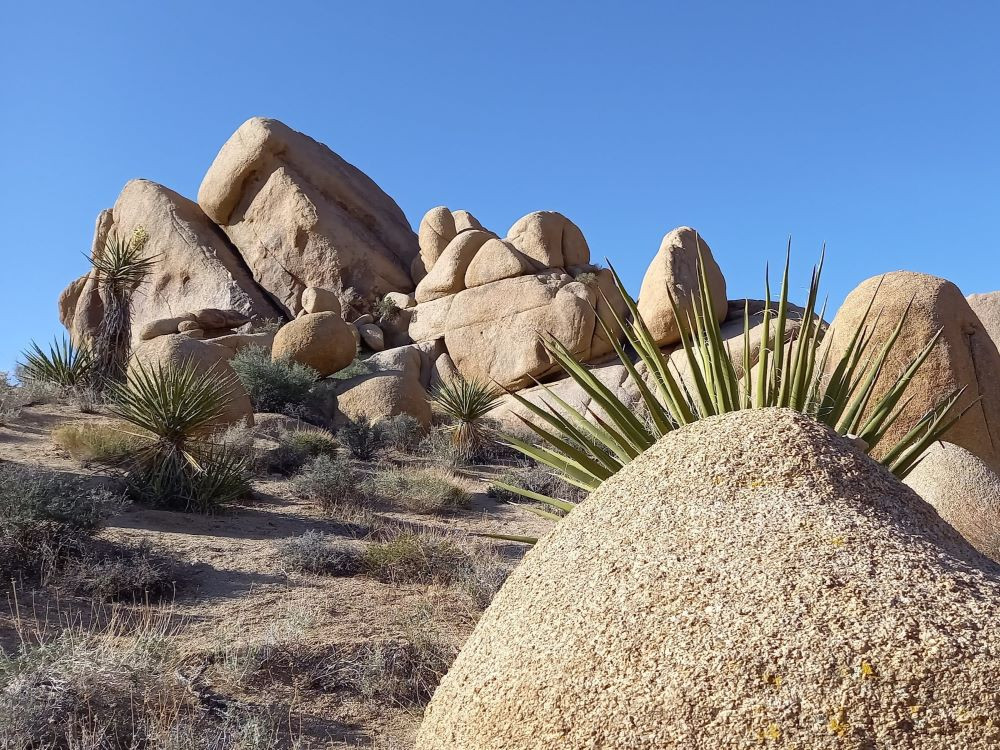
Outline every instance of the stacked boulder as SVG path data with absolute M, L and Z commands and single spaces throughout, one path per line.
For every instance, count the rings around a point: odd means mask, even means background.
M 275 335 L 271 349 L 273 359 L 288 359 L 315 369 L 323 378 L 346 368 L 355 358 L 357 351 L 357 342 L 351 326 L 343 320 L 341 304 L 338 298 L 332 291 L 311 287 L 304 290 L 301 297 L 303 307 L 298 317 L 281 327 Z
M 589 246 L 578 226 L 557 212 L 534 212 L 517 221 L 503 239 L 486 229 L 468 212 L 436 207 L 425 215 L 419 228 L 420 257 L 414 261 L 414 279 L 419 279 L 414 295 L 416 304 L 409 312 L 409 336 L 416 342 L 442 339 L 457 371 L 466 377 L 493 381 L 514 390 L 555 372 L 556 366 L 542 346 L 542 335 L 552 335 L 584 361 L 593 361 L 613 351 L 602 322 L 615 331 L 614 315 L 624 316 L 626 308 L 609 271 L 591 266 Z

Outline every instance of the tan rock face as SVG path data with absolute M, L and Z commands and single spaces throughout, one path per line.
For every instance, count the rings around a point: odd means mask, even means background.
M 424 274 L 430 271 L 444 250 L 457 234 L 454 217 L 451 211 L 446 206 L 439 206 L 429 210 L 421 220 L 418 231 L 419 253 L 423 266 Z
M 313 368 L 319 372 L 321 377 L 326 377 L 344 368 L 352 362 L 356 354 L 356 345 L 352 327 L 332 311 L 305 315 L 282 326 L 275 335 L 272 347 L 272 358 L 277 359 L 286 358 Z
M 536 270 L 584 265 L 590 262 L 590 250 L 581 230 L 570 220 L 558 212 L 546 211 L 538 211 L 527 215 L 518 220 L 508 231 L 506 240 L 533 261 Z
M 338 421 L 363 417 L 377 421 L 401 414 L 409 414 L 418 420 L 425 428 L 431 425 L 431 411 L 424 384 L 430 377 L 432 357 L 441 349 L 435 345 L 411 345 L 384 351 L 365 361 L 374 372 L 336 383 L 334 389 L 339 414 Z
M 429 341 L 443 337 L 446 329 L 447 318 L 454 300 L 454 295 L 451 295 L 420 304 L 413 308 L 410 315 L 409 334 L 414 342 Z
M 230 402 L 219 424 L 240 423 L 253 425 L 253 409 L 248 395 L 229 363 L 235 352 L 229 348 L 193 338 L 185 334 L 168 334 L 146 341 L 139 342 L 134 349 L 130 367 L 140 364 L 148 369 L 152 367 L 177 367 L 186 362 L 191 362 L 201 372 L 213 371 L 229 383 L 231 395 Z
M 697 264 L 699 246 L 703 255 L 709 286 L 715 306 L 716 320 L 720 322 L 725 319 L 728 308 L 725 279 L 706 242 L 690 227 L 680 227 L 669 232 L 663 239 L 656 255 L 647 270 L 642 282 L 638 302 L 639 312 L 657 343 L 661 346 L 675 344 L 681 340 L 681 322 L 675 319 L 670 303 L 671 295 L 681 315 L 693 314 L 694 306 L 700 298 Z
M 321 144 L 273 119 L 253 118 L 244 123 L 224 145 L 203 180 L 197 199 L 207 215 L 222 227 L 239 250 L 257 280 L 279 303 L 290 318 L 301 310 L 301 294 L 307 286 L 321 287 L 341 295 L 350 286 L 368 302 L 389 291 L 409 291 L 413 287 L 408 269 L 418 253 L 417 238 L 397 204 L 366 175 Z
M 911 490 L 820 423 L 788 410 L 743 411 L 700 422 L 672 433 L 602 486 L 531 550 L 491 604 L 430 702 L 416 744 L 417 750 L 478 750 L 596 748 L 627 750 L 776 746 L 794 748 L 883 747 L 984 750 L 1000 744 L 1000 698 L 995 687 L 1000 658 L 998 567 L 980 555 Z
M 950 524 L 978 550 L 994 560 L 1000 560 L 1000 477 L 982 460 L 962 447 L 946 442 L 933 444 L 921 461 L 903 481 L 938 511 L 942 518 Z
M 897 342 L 876 385 L 871 408 L 920 350 L 942 329 L 941 339 L 907 389 L 908 404 L 873 452 L 877 456 L 883 455 L 926 413 L 954 390 L 966 386 L 967 390 L 957 407 L 961 409 L 983 396 L 946 434 L 944 439 L 968 450 L 985 461 L 995 470 L 1000 470 L 1000 358 L 996 346 L 957 287 L 946 280 L 923 274 L 899 271 L 868 279 L 850 293 L 831 324 L 830 366 L 844 351 L 882 279 L 868 323 L 874 324 L 875 315 L 879 314 L 870 351 L 877 352 L 891 334 L 912 298 L 912 306 Z
M 447 246 L 427 274 L 416 287 L 415 298 L 418 304 L 456 293 L 465 288 L 465 279 L 466 271 L 481 247 L 490 239 L 495 239 L 495 234 L 482 230 L 468 230 L 457 235 Z
M 195 203 L 160 185 L 146 180 L 132 180 L 124 187 L 113 208 L 98 217 L 92 252 L 103 250 L 107 237 L 114 232 L 127 239 L 136 227 L 143 226 L 149 236 L 145 255 L 158 257 L 150 275 L 133 299 L 133 336 L 137 341 L 146 323 L 203 308 L 218 308 L 237 312 L 249 319 L 278 318 L 281 314 L 256 284 L 225 236 Z M 86 277 L 73 283 L 60 302 L 61 318 L 76 339 L 90 339 L 103 315 L 103 307 L 95 280 Z
M 492 238 L 483 244 L 468 266 L 464 279 L 464 288 L 472 288 L 492 282 L 533 273 L 534 267 L 532 260 L 508 241 Z
M 1000 291 L 981 294 L 968 295 L 967 299 L 972 309 L 995 344 L 1000 348 Z
M 445 338 L 446 347 L 455 365 L 464 376 L 496 381 L 505 386 L 515 388 L 530 384 L 532 377 L 541 377 L 555 368 L 542 344 L 541 333 L 549 333 L 584 359 L 588 358 L 595 327 L 595 316 L 591 306 L 596 300 L 593 290 L 564 274 L 552 272 L 504 280 L 467 290 L 456 295 L 447 316 Z

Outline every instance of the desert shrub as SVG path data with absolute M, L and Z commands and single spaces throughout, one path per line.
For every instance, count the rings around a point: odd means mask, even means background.
M 145 247 L 149 238 L 144 228 L 136 227 L 129 239 L 123 239 L 115 233 L 110 233 L 104 245 L 90 259 L 97 280 L 104 309 L 95 334 L 93 348 L 93 384 L 100 390 L 104 390 L 108 385 L 121 382 L 125 379 L 131 346 L 132 299 L 158 259 L 145 256 Z
M 361 572 L 362 554 L 356 543 L 314 530 L 309 530 L 301 536 L 283 540 L 277 544 L 278 553 L 289 570 L 337 576 L 351 576 Z
M 22 361 L 19 366 L 19 376 L 23 382 L 45 383 L 63 388 L 82 388 L 90 385 L 94 371 L 94 359 L 87 347 L 76 347 L 66 337 L 52 343 L 46 353 L 37 343 L 32 342 L 30 348 L 22 353 Z
M 167 558 L 157 553 L 145 542 L 135 546 L 108 545 L 89 545 L 79 556 L 68 559 L 61 567 L 57 575 L 57 583 L 59 588 L 69 593 L 101 601 L 116 600 L 142 601 L 159 597 L 172 591 L 174 576 L 173 566 Z
M 414 452 L 422 441 L 425 432 L 419 420 L 408 414 L 400 414 L 387 419 L 380 423 L 381 437 L 384 445 L 398 451 L 405 453 Z
M 492 548 L 483 544 L 475 546 L 468 550 L 466 560 L 459 570 L 455 585 L 464 592 L 478 608 L 485 609 L 503 585 L 512 570 L 511 564 L 505 560 Z
M 62 425 L 54 429 L 51 434 L 54 443 L 65 450 L 75 459 L 85 464 L 114 462 L 129 454 L 141 444 L 141 438 L 126 432 L 121 425 L 102 423 L 72 423 Z
M 8 373 L 0 371 L 0 426 L 8 424 L 19 417 L 23 408 L 29 402 L 26 398 L 27 394 L 20 387 L 10 383 Z
M 279 318 L 266 318 L 257 320 L 251 322 L 251 333 L 264 333 L 275 334 L 284 325 L 284 321 Z
M 380 323 L 393 323 L 398 319 L 400 312 L 399 306 L 390 298 L 383 296 L 376 301 L 372 308 L 371 312 L 375 320 Z
M 359 358 L 355 358 L 348 366 L 330 376 L 331 378 L 339 380 L 347 380 L 362 375 L 368 374 L 372 371 L 371 366 Z
M 169 621 L 144 610 L 136 617 L 127 617 L 119 607 L 103 629 L 93 633 L 78 626 L 63 629 L 58 634 L 32 633 L 14 650 L 0 652 L 0 736 L 3 747 L 15 750 L 109 750 L 165 748 L 191 750 L 276 750 L 281 747 L 267 715 L 253 715 L 235 706 L 229 706 L 207 694 L 175 645 L 176 629 Z
M 121 464 L 131 492 L 136 498 L 153 505 L 190 511 L 209 512 L 248 494 L 251 457 L 213 442 L 211 437 L 231 398 L 232 381 L 212 370 L 201 373 L 193 363 L 187 362 L 177 366 L 156 365 L 148 369 L 140 363 L 131 370 L 125 382 L 111 386 L 112 413 L 139 430 L 142 442 Z
M 531 499 L 507 488 L 512 486 L 550 497 L 558 498 L 575 504 L 580 502 L 588 495 L 585 491 L 567 482 L 561 477 L 545 467 L 535 464 L 529 467 L 508 469 L 501 472 L 495 477 L 488 490 L 489 496 L 505 502 L 520 502 L 531 503 Z M 552 507 L 546 510 L 553 511 Z
M 360 417 L 354 420 L 350 421 L 338 430 L 337 436 L 354 458 L 364 461 L 369 461 L 373 459 L 377 452 L 382 446 L 382 436 L 381 425 L 373 424 L 367 417 Z
M 302 470 L 292 480 L 292 485 L 295 492 L 305 498 L 328 508 L 344 504 L 363 504 L 367 499 L 360 478 L 348 459 L 339 455 L 320 455 L 308 462 Z
M 333 456 L 337 454 L 339 444 L 333 434 L 323 429 L 304 427 L 299 429 L 281 430 L 275 436 L 276 446 L 265 452 L 261 459 L 262 467 L 266 472 L 291 475 L 302 467 L 311 459 L 321 455 Z
M 69 554 L 74 554 L 79 550 L 84 536 L 121 507 L 121 498 L 103 489 L 87 488 L 77 481 L 66 480 L 53 473 L 0 461 L 0 569 L 5 575 L 19 570 L 44 575 Z
M 403 624 L 395 637 L 369 641 L 354 646 L 337 649 L 328 661 L 323 672 L 323 681 L 328 688 L 346 688 L 368 699 L 395 706 L 423 706 L 429 701 L 441 679 L 450 667 L 458 653 L 457 645 L 444 635 L 428 615 L 417 615 Z
M 369 478 L 367 484 L 371 496 L 391 503 L 395 506 L 422 513 L 445 513 L 468 507 L 472 498 L 467 483 L 445 469 L 420 467 L 403 469 L 395 468 L 378 471 Z
M 285 414 L 291 416 L 301 416 L 311 410 L 312 398 L 310 391 L 320 376 L 316 370 L 288 359 L 272 359 L 269 351 L 260 346 L 249 346 L 239 351 L 230 363 L 246 390 L 255 411 Z
M 403 532 L 386 541 L 370 544 L 365 550 L 363 557 L 363 570 L 369 575 L 386 583 L 417 583 L 450 585 L 458 580 L 468 562 L 468 556 L 460 546 L 451 540 L 434 534 Z
M 436 408 L 448 416 L 452 421 L 450 428 L 452 442 L 459 456 L 466 461 L 472 460 L 479 456 L 492 437 L 491 423 L 487 420 L 487 414 L 499 404 L 499 394 L 495 387 L 488 383 L 477 379 L 467 379 L 460 376 L 449 382 L 440 384 L 431 394 L 431 398 Z

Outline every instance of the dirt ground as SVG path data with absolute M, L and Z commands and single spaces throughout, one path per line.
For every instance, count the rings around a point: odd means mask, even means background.
M 288 732 L 308 747 L 409 748 L 421 715 L 421 708 L 388 705 L 338 691 L 325 691 L 296 676 L 281 652 L 320 655 L 375 639 L 391 638 L 415 618 L 425 618 L 458 647 L 471 631 L 481 613 L 464 593 L 442 586 L 385 584 L 367 577 L 330 577 L 286 571 L 274 543 L 313 530 L 344 535 L 344 527 L 311 503 L 295 497 L 289 482 L 276 476 L 255 481 L 253 500 L 214 517 L 131 506 L 108 522 L 99 535 L 109 540 L 146 543 L 176 562 L 176 593 L 155 607 L 169 616 L 191 669 L 199 673 L 207 691 L 221 691 L 226 700 L 287 715 Z M 29 408 L 13 423 L 0 429 L 0 459 L 98 479 L 53 443 L 49 432 L 65 422 L 107 419 L 66 406 L 50 405 Z M 486 484 L 479 477 L 471 509 L 442 517 L 389 512 L 393 522 L 462 536 L 489 533 L 539 535 L 548 523 L 515 505 L 499 504 L 485 495 Z M 0 634 L 11 635 L 14 598 L 21 618 L 52 619 L 53 604 L 42 593 L 15 588 L 8 593 L 8 611 L 0 612 Z M 259 667 L 262 654 L 273 657 L 262 674 L 235 687 L 215 685 L 211 677 L 220 661 L 240 662 L 240 654 L 253 653 Z M 496 541 L 495 551 L 516 563 L 526 548 Z M 82 614 L 88 602 L 69 603 Z

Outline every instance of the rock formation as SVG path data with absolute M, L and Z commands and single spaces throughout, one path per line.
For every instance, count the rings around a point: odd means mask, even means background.
M 595 491 L 529 553 L 494 600 L 432 698 L 416 743 L 417 750 L 565 749 L 650 750 L 666 748 L 824 747 L 991 748 L 1000 743 L 1000 694 L 996 689 L 1000 639 L 993 625 L 1000 616 L 1000 569 L 963 540 L 931 507 L 879 465 L 817 421 L 788 410 L 741 411 L 699 422 L 670 434 Z
M 995 344 L 1000 348 L 1000 291 L 981 294 L 972 294 L 967 297 L 970 306 Z
M 942 329 L 942 337 L 906 390 L 908 403 L 872 454 L 879 458 L 926 413 L 953 390 L 963 387 L 967 389 L 957 408 L 973 405 L 946 434 L 945 439 L 968 450 L 985 461 L 996 471 L 1000 470 L 1000 353 L 969 304 L 955 285 L 943 279 L 919 273 L 898 271 L 866 280 L 850 293 L 831 324 L 832 343 L 829 362 L 835 362 L 846 348 L 874 294 L 878 291 L 868 323 L 875 326 L 870 352 L 873 357 L 893 331 L 908 305 L 910 309 L 900 336 L 876 385 L 870 409 L 920 350 Z
M 102 212 L 98 218 L 91 252 L 92 256 L 104 250 L 106 240 L 113 232 L 126 241 L 137 227 L 143 227 L 148 235 L 145 255 L 157 258 L 150 274 L 133 298 L 133 320 L 134 338 L 138 339 L 142 328 L 151 321 L 176 316 L 183 312 L 203 308 L 231 309 L 249 319 L 279 318 L 279 311 L 253 281 L 243 261 L 222 232 L 195 203 L 160 185 L 146 180 L 131 180 L 124 188 L 112 208 Z M 103 314 L 103 307 L 93 273 L 72 283 L 60 299 L 60 319 L 77 342 L 91 339 Z
M 686 326 L 686 316 L 691 315 L 701 297 L 698 270 L 699 249 L 704 262 L 706 276 L 715 306 L 716 319 L 721 322 L 727 314 L 726 282 L 708 246 L 695 230 L 688 227 L 680 227 L 665 235 L 657 253 L 647 270 L 641 285 L 638 302 L 638 311 L 659 346 L 673 345 L 681 340 L 682 326 Z M 683 319 L 677 321 L 670 303 L 671 297 Z
M 995 560 L 1000 561 L 1000 477 L 985 462 L 965 449 L 951 443 L 941 442 L 933 445 L 906 478 L 905 483 L 937 510 L 941 517 L 955 528 L 979 551 Z
M 311 285 L 333 291 L 344 300 L 345 289 L 352 288 L 367 304 L 388 291 L 411 291 L 410 265 L 418 253 L 417 238 L 399 207 L 373 180 L 325 146 L 273 119 L 253 118 L 241 125 L 219 152 L 201 184 L 197 200 L 207 215 L 223 228 L 251 270 L 255 279 L 277 302 L 290 318 L 302 309 L 301 296 Z

